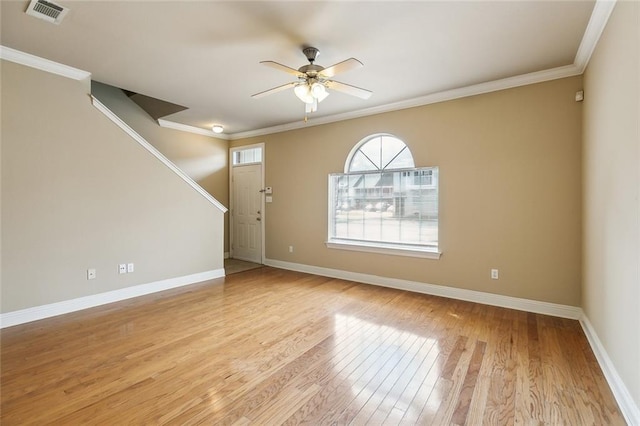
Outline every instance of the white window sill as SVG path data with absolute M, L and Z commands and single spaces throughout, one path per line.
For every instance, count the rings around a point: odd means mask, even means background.
M 442 253 L 433 248 L 421 247 L 413 247 L 401 245 L 375 243 L 359 241 L 337 240 L 330 240 L 325 243 L 328 248 L 346 250 L 384 254 L 413 257 L 432 259 L 439 259 Z

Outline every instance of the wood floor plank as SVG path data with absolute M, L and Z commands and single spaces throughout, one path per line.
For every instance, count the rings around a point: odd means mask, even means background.
M 452 386 L 452 381 L 442 378 L 442 372 L 451 353 L 454 349 L 458 347 L 458 342 L 463 338 L 460 336 L 451 336 L 437 340 L 438 350 L 426 376 L 418 388 L 409 408 L 406 412 L 403 422 L 410 424 L 425 424 L 432 423 L 437 412 Z
M 511 321 L 504 319 L 500 321 L 494 337 L 488 341 L 494 348 L 494 355 L 492 361 L 490 377 L 491 383 L 485 410 L 485 414 L 483 422 L 487 424 L 514 424 L 515 398 L 515 368 L 513 331 Z
M 530 312 L 527 317 L 527 351 L 525 358 L 528 359 L 528 388 L 526 398 L 529 413 L 529 417 L 537 422 L 544 422 L 544 404 L 542 388 L 542 365 L 540 349 L 540 343 L 538 331 L 537 316 Z
M 377 373 L 384 377 L 397 360 L 393 357 L 399 347 L 410 337 L 408 335 L 391 330 L 387 330 L 387 337 L 378 345 L 373 345 L 371 351 L 367 353 L 366 358 L 362 358 L 357 368 L 347 375 L 343 376 L 338 385 L 337 389 L 344 390 L 348 388 L 349 392 L 340 392 L 345 396 L 331 403 L 331 409 L 319 419 L 319 423 L 329 423 L 348 424 L 368 400 L 372 390 L 367 388 L 370 382 L 373 389 L 377 388 L 377 382 L 371 382 Z
M 486 342 L 477 341 L 475 344 L 474 350 L 466 373 L 460 394 L 457 400 L 457 404 L 451 420 L 451 423 L 458 425 L 462 425 L 466 423 L 466 421 L 472 398 L 476 385 L 480 368 L 484 359 L 484 355 L 486 346 Z
M 375 411 L 367 421 L 371 424 L 381 424 L 386 421 L 393 411 L 398 400 L 406 388 L 412 377 L 416 375 L 418 367 L 422 364 L 422 350 L 428 344 L 427 339 L 417 336 L 412 348 L 406 352 L 402 360 L 396 367 L 391 380 L 387 381 L 384 390 L 385 396 L 379 389 L 374 396 L 379 402 Z M 397 415 L 400 411 L 396 410 Z
M 0 422 L 4 425 L 53 424 L 265 425 L 278 424 L 501 424 L 624 424 L 623 418 L 578 322 L 307 274 L 265 267 L 207 282 L 0 330 Z
M 417 420 L 412 424 L 436 424 L 435 419 L 441 407 L 446 404 L 446 402 L 453 389 L 453 381 L 439 377 L 433 382 L 433 386 L 429 388 L 430 392 L 424 406 L 422 407 Z
M 366 400 L 365 404 L 360 404 L 360 407 L 352 421 L 357 424 L 367 424 L 376 421 L 370 419 L 377 410 L 381 402 L 387 397 L 391 387 L 395 384 L 397 378 L 404 370 L 407 364 L 413 356 L 412 349 L 418 342 L 418 336 L 411 334 L 408 337 L 394 353 L 382 368 L 376 367 L 372 377 L 358 396 L 362 400 Z M 380 413 L 380 418 L 376 420 L 379 425 L 388 416 L 388 410 Z
M 473 341 L 466 340 L 462 351 L 458 357 L 458 362 L 450 378 L 445 379 L 451 382 L 451 388 L 448 394 L 442 402 L 435 416 L 434 424 L 452 424 L 456 408 L 462 404 L 468 404 L 465 400 L 464 390 L 465 378 L 472 363 L 472 357 L 475 351 L 472 351 Z M 466 411 L 466 406 L 464 410 Z
M 418 390 L 433 366 L 438 353 L 435 340 L 431 339 L 426 339 L 419 356 L 419 362 L 414 371 L 408 372 L 408 381 L 402 392 L 396 399 L 395 405 L 392 408 L 388 416 L 382 423 L 392 425 L 399 424 L 403 421 L 410 423 L 412 418 L 418 416 L 419 412 L 412 416 L 411 412 L 415 406 L 413 402 Z

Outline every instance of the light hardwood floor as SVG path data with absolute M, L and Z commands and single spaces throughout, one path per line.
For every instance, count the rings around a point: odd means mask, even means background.
M 151 424 L 372 424 L 499 425 L 520 424 L 611 425 L 625 424 L 578 322 L 264 267 L 205 283 L 6 329 L 1 332 L 1 421 L 2 425 Z
M 225 275 L 229 275 L 253 269 L 262 267 L 263 265 L 236 259 L 229 258 L 224 260 L 224 265 Z

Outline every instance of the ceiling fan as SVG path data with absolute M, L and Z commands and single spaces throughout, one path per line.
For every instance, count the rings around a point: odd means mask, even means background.
M 297 77 L 297 81 L 278 86 L 252 95 L 253 98 L 258 98 L 290 88 L 293 88 L 296 96 L 305 103 L 305 122 L 307 118 L 306 114 L 317 111 L 318 103 L 325 99 L 329 94 L 328 89 L 337 91 L 364 99 L 368 99 L 372 95 L 371 91 L 330 79 L 335 75 L 358 68 L 364 65 L 354 57 L 325 68 L 314 63 L 319 54 L 319 49 L 312 47 L 305 47 L 302 51 L 310 63 L 297 69 L 292 68 L 273 61 L 263 61 L 259 63 L 287 73 Z

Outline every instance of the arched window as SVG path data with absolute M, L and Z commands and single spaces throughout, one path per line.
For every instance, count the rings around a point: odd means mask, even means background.
M 413 157 L 410 151 L 404 142 L 394 136 L 386 134 L 381 134 L 368 137 L 356 145 L 350 154 L 345 165 L 345 173 L 361 172 L 411 168 L 415 168 Z
M 370 251 L 422 257 L 438 258 L 438 167 L 416 168 L 412 154 L 404 142 L 391 134 L 376 134 L 361 140 L 351 151 L 345 162 L 345 172 L 329 175 L 329 218 L 328 247 L 364 251 Z

